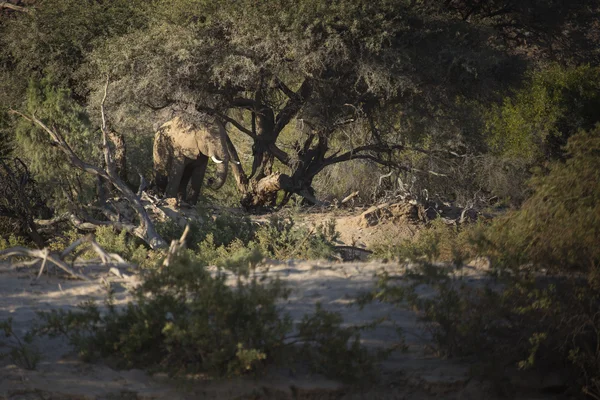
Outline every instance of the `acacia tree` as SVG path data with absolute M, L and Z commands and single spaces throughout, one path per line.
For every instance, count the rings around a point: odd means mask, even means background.
M 498 100 L 506 87 L 520 77 L 525 60 L 550 57 L 587 32 L 593 40 L 593 17 L 598 10 L 582 2 L 546 2 L 541 13 L 535 13 L 537 1 L 496 0 L 489 2 L 474 0 L 430 1 L 397 0 L 371 1 L 264 1 L 236 0 L 114 1 L 34 0 L 31 12 L 14 12 L 0 24 L 2 74 L 10 76 L 9 86 L 30 79 L 51 76 L 54 83 L 72 88 L 73 97 L 87 108 L 98 109 L 105 74 L 111 75 L 111 116 L 133 116 L 141 131 L 166 120 L 173 112 L 217 115 L 230 123 L 230 146 L 235 159 L 241 149 L 233 131 L 245 135 L 252 144 L 251 163 L 232 166 L 246 207 L 271 203 L 277 190 L 285 190 L 284 202 L 295 192 L 311 202 L 317 201 L 312 188 L 313 179 L 328 166 L 358 158 L 389 168 L 414 170 L 411 159 L 420 158 L 427 169 L 435 173 L 442 155 L 486 150 L 471 103 Z M 17 102 L 22 91 L 12 90 L 7 102 Z M 120 132 L 128 132 L 115 120 L 115 128 Z M 588 60 L 594 59 L 592 50 L 585 53 Z
M 271 202 L 278 190 L 285 190 L 284 203 L 295 193 L 313 203 L 317 202 L 312 185 L 314 177 L 329 165 L 356 159 L 365 159 L 390 168 L 410 169 L 393 156 L 395 152 L 412 149 L 407 132 L 412 129 L 412 117 L 433 111 L 431 104 L 452 104 L 456 95 L 474 95 L 498 86 L 500 80 L 489 71 L 508 57 L 488 45 L 489 35 L 480 27 L 463 22 L 435 7 L 428 8 L 405 0 L 336 2 L 292 1 L 273 2 L 180 0 L 176 2 L 155 2 L 149 12 L 149 24 L 142 29 L 109 39 L 90 54 L 86 68 L 89 88 L 98 87 L 97 72 L 110 73 L 115 77 L 115 107 L 125 108 L 141 103 L 165 115 L 165 110 L 189 113 L 207 113 L 219 116 L 252 141 L 252 165 L 234 165 L 233 170 L 246 207 L 259 206 Z M 229 144 L 235 159 L 239 159 L 236 146 L 230 139 Z M 278 173 L 274 168 L 275 164 L 283 166 Z

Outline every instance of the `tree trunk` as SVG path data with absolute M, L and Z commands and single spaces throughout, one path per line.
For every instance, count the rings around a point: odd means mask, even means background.
M 244 195 L 241 201 L 242 206 L 246 209 L 249 210 L 269 205 L 273 205 L 273 199 L 276 199 L 278 191 L 292 189 L 292 183 L 290 177 L 287 175 L 279 173 L 276 173 L 269 175 L 258 181 L 252 181 L 248 191 Z

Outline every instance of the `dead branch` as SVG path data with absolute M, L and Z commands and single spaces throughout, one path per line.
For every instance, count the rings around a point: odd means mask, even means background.
M 41 250 L 35 249 L 30 249 L 23 247 L 15 247 L 0 251 L 0 259 L 5 258 L 18 256 L 35 258 L 43 261 L 38 275 L 38 279 L 42 272 L 47 260 L 52 263 L 67 273 L 71 276 L 82 280 L 89 281 L 90 279 L 83 275 L 78 273 L 75 271 L 55 253 L 50 253 L 47 248 Z
M 69 162 L 76 167 L 84 171 L 102 178 L 111 183 L 128 201 L 140 219 L 140 225 L 133 230 L 133 233 L 149 244 L 152 249 L 162 248 L 166 247 L 166 243 L 155 230 L 154 226 L 138 196 L 120 179 L 116 172 L 111 151 L 108 142 L 108 132 L 106 126 L 104 103 L 106 99 L 109 81 L 108 76 L 101 105 L 102 125 L 102 141 L 106 167 L 106 171 L 98 167 L 83 161 L 79 157 L 68 144 L 59 132 L 51 129 L 41 121 L 34 116 L 29 116 L 11 109 L 11 113 L 18 115 L 42 128 L 50 137 L 54 143 L 66 156 Z M 111 225 L 116 223 L 110 222 Z
M 0 251 L 0 259 L 13 257 L 17 256 L 34 258 L 34 260 L 12 264 L 12 268 L 33 266 L 41 260 L 41 266 L 37 274 L 36 281 L 41 276 L 48 262 L 52 263 L 74 278 L 90 281 L 88 277 L 73 270 L 65 258 L 82 246 L 90 245 L 93 251 L 99 256 L 101 264 L 111 268 L 130 266 L 122 257 L 117 254 L 106 252 L 95 240 L 94 235 L 90 234 L 80 238 L 71 244 L 60 253 L 52 252 L 47 248 L 41 249 L 30 249 L 22 247 L 15 247 Z M 75 254 L 72 263 L 87 249 L 81 247 Z
M 341 200 L 341 204 L 343 204 L 349 201 L 355 197 L 358 196 L 359 192 L 360 191 L 356 191 L 347 196 L 343 199 Z
M 1 2 L 0 3 L 0 9 L 8 9 L 14 11 L 26 13 L 31 13 L 32 10 L 28 8 L 12 4 L 7 1 L 3 1 Z
M 172 241 L 166 257 L 163 263 L 162 268 L 168 267 L 172 262 L 175 257 L 181 250 L 185 248 L 185 241 L 187 236 L 189 232 L 189 223 L 185 228 L 183 233 L 179 240 L 174 240 Z

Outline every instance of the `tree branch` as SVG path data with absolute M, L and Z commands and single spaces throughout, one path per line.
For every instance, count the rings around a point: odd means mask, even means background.
M 405 146 L 401 145 L 386 146 L 378 145 L 367 145 L 365 146 L 361 146 L 335 157 L 330 157 L 324 160 L 326 165 L 330 165 L 336 163 L 347 161 L 357 158 L 365 158 L 356 153 L 367 151 L 371 151 L 379 153 L 383 153 L 388 152 L 395 150 L 401 150 L 405 149 Z
M 289 157 L 283 150 L 279 149 L 275 143 L 270 143 L 269 145 L 269 149 L 272 154 L 281 162 L 288 167 L 290 162 Z
M 237 185 L 240 192 L 245 193 L 248 187 L 248 179 L 243 169 L 243 167 L 240 161 L 239 156 L 231 139 L 227 135 L 227 145 L 230 156 L 235 162 L 231 164 L 232 171 L 236 180 Z
M 6 1 L 2 1 L 1 3 L 0 1 L 0 9 L 4 9 L 3 8 L 15 11 L 26 13 L 31 13 L 32 11 L 31 9 L 24 7 L 15 5 Z
M 198 111 L 203 111 L 209 114 L 217 116 L 225 121 L 230 123 L 243 133 L 248 134 L 251 138 L 255 139 L 257 135 L 250 130 L 246 128 L 234 119 L 222 113 L 221 113 L 214 109 L 207 107 L 197 107 Z
M 70 163 L 81 170 L 100 177 L 108 181 L 127 198 L 129 202 L 134 209 L 140 220 L 140 226 L 135 229 L 134 234 L 149 244 L 152 249 L 154 249 L 166 247 L 166 243 L 155 230 L 154 226 L 147 213 L 138 196 L 116 175 L 109 146 L 108 147 L 106 125 L 104 113 L 104 97 L 101 107 L 103 121 L 102 124 L 103 141 L 105 157 L 107 165 L 107 171 L 85 162 L 78 157 L 65 140 L 57 131 L 50 128 L 34 116 L 29 116 L 14 110 L 9 111 L 24 118 L 37 125 L 45 131 L 65 155 Z M 108 78 L 105 90 L 106 94 L 108 83 Z
M 295 94 L 295 96 L 288 101 L 282 111 L 277 116 L 275 120 L 275 125 L 273 130 L 273 134 L 276 138 L 281 131 L 299 111 L 302 106 L 312 93 L 313 87 L 308 77 L 302 84 L 299 90 Z
M 292 90 L 282 81 L 277 77 L 275 77 L 275 83 L 276 87 L 280 90 L 287 96 L 291 99 L 297 99 L 298 95 Z

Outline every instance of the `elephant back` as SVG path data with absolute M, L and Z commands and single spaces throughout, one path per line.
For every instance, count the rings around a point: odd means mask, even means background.
M 216 122 L 212 123 L 205 122 L 201 123 L 191 123 L 178 116 L 162 125 L 156 134 L 154 150 L 155 158 L 163 159 L 164 157 L 161 152 L 168 156 L 171 153 L 189 158 L 194 159 L 200 154 L 221 159 L 228 158 L 228 153 L 223 151 L 226 146 L 224 127 L 220 124 Z

